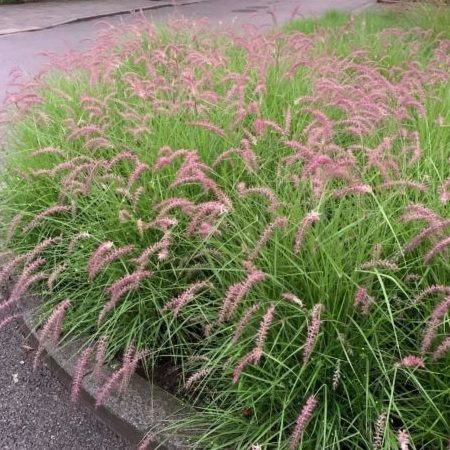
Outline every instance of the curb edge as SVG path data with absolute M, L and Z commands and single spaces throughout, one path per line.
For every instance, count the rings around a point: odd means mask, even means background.
M 95 408 L 95 394 L 99 390 L 99 386 L 89 373 L 84 377 L 80 394 L 80 404 L 90 409 L 94 416 L 127 441 L 136 445 L 144 439 L 150 430 L 154 436 L 155 430 L 160 432 L 149 444 L 146 450 L 187 450 L 187 445 L 183 436 L 175 434 L 165 435 L 162 429 L 168 421 L 185 417 L 193 413 L 193 409 L 183 403 L 172 395 L 137 374 L 133 375 L 127 392 L 121 395 L 113 391 L 101 407 Z M 66 388 L 70 388 L 72 380 L 77 356 L 84 343 L 83 339 L 76 339 L 61 347 L 44 346 L 43 358 L 53 373 Z M 25 306 L 21 307 L 23 315 L 19 325 L 34 346 L 38 344 L 33 310 Z M 109 367 L 105 367 L 105 371 L 110 374 L 113 370 Z

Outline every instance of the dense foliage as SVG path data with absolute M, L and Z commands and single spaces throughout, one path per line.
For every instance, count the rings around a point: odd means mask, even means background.
M 200 414 L 171 427 L 187 426 L 202 430 L 193 447 L 213 449 L 291 449 L 446 448 L 450 433 L 450 320 L 450 215 L 450 46 L 448 13 L 428 10 L 405 17 L 372 13 L 355 18 L 333 13 L 320 20 L 304 20 L 266 34 L 249 26 L 244 33 L 209 31 L 205 24 L 175 20 L 159 31 L 145 21 L 122 28 L 105 28 L 95 48 L 61 57 L 50 55 L 53 69 L 32 82 L 22 81 L 18 72 L 12 74 L 21 89 L 8 95 L 14 140 L 7 157 L 1 188 L 5 247 L 0 283 L 16 272 L 17 282 L 0 309 L 5 316 L 27 290 L 44 293 L 42 339 L 59 339 L 60 325 L 64 336 L 89 335 L 91 345 L 80 355 L 78 384 L 95 349 L 97 363 L 125 351 L 123 369 L 100 389 L 99 404 L 117 381 L 123 384 L 140 359 L 150 371 L 168 360 L 178 368 L 179 394 L 197 405 Z

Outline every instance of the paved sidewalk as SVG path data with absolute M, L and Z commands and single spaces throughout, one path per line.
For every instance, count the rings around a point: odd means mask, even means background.
M 66 24 L 89 19 L 99 18 L 141 10 L 159 9 L 176 5 L 182 6 L 201 2 L 206 0 L 60 0 L 58 1 L 47 1 L 35 3 L 31 3 L 7 5 L 0 5 L 0 35 L 29 31 L 33 31 L 50 28 Z

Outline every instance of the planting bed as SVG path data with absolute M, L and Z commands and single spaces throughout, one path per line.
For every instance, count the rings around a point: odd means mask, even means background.
M 15 305 L 28 290 L 42 295 L 39 337 L 43 345 L 85 336 L 75 366 L 71 397 L 76 401 L 89 366 L 100 386 L 95 395 L 99 409 L 114 391 L 125 392 L 137 367 L 153 381 L 158 367 L 176 367 L 176 374 L 166 385 L 196 408 L 197 413 L 165 423 L 163 433 L 196 430 L 190 448 L 225 449 L 446 449 L 450 441 L 450 342 L 450 233 L 450 15 L 447 10 L 424 9 L 404 15 L 372 12 L 356 17 L 333 13 L 319 19 L 294 22 L 283 28 L 264 33 L 250 26 L 244 32 L 210 31 L 206 23 L 175 19 L 159 30 L 145 20 L 123 28 L 107 27 L 100 33 L 97 46 L 84 53 L 71 52 L 61 58 L 50 54 L 51 68 L 33 81 L 23 80 L 19 71 L 12 73 L 17 92 L 8 94 L 12 138 L 2 179 L 3 261 L 0 284 L 14 273 L 19 279 L 0 308 L 5 321 L 12 320 Z M 119 355 L 123 362 L 111 373 L 103 373 L 99 368 Z M 40 364 L 40 347 L 34 362 Z

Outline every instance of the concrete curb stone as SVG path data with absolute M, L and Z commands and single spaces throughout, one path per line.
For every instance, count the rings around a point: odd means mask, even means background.
M 192 408 L 184 404 L 175 397 L 137 374 L 133 375 L 128 390 L 124 394 L 112 393 L 101 407 L 95 409 L 95 396 L 100 387 L 94 380 L 89 370 L 83 381 L 80 396 L 80 402 L 89 408 L 97 418 L 126 440 L 136 445 L 143 440 L 149 431 L 156 437 L 149 443 L 148 450 L 187 450 L 186 438 L 178 434 L 165 435 L 162 430 L 167 422 L 187 417 L 194 412 Z M 77 358 L 85 341 L 81 339 L 77 339 L 58 347 L 46 346 L 43 355 L 46 363 L 58 378 L 68 389 L 71 385 Z M 38 341 L 36 330 L 36 309 L 26 305 L 29 301 L 25 300 L 22 305 L 23 318 L 21 326 L 33 346 L 37 346 Z M 113 370 L 109 367 L 105 367 L 105 374 L 110 375 Z

